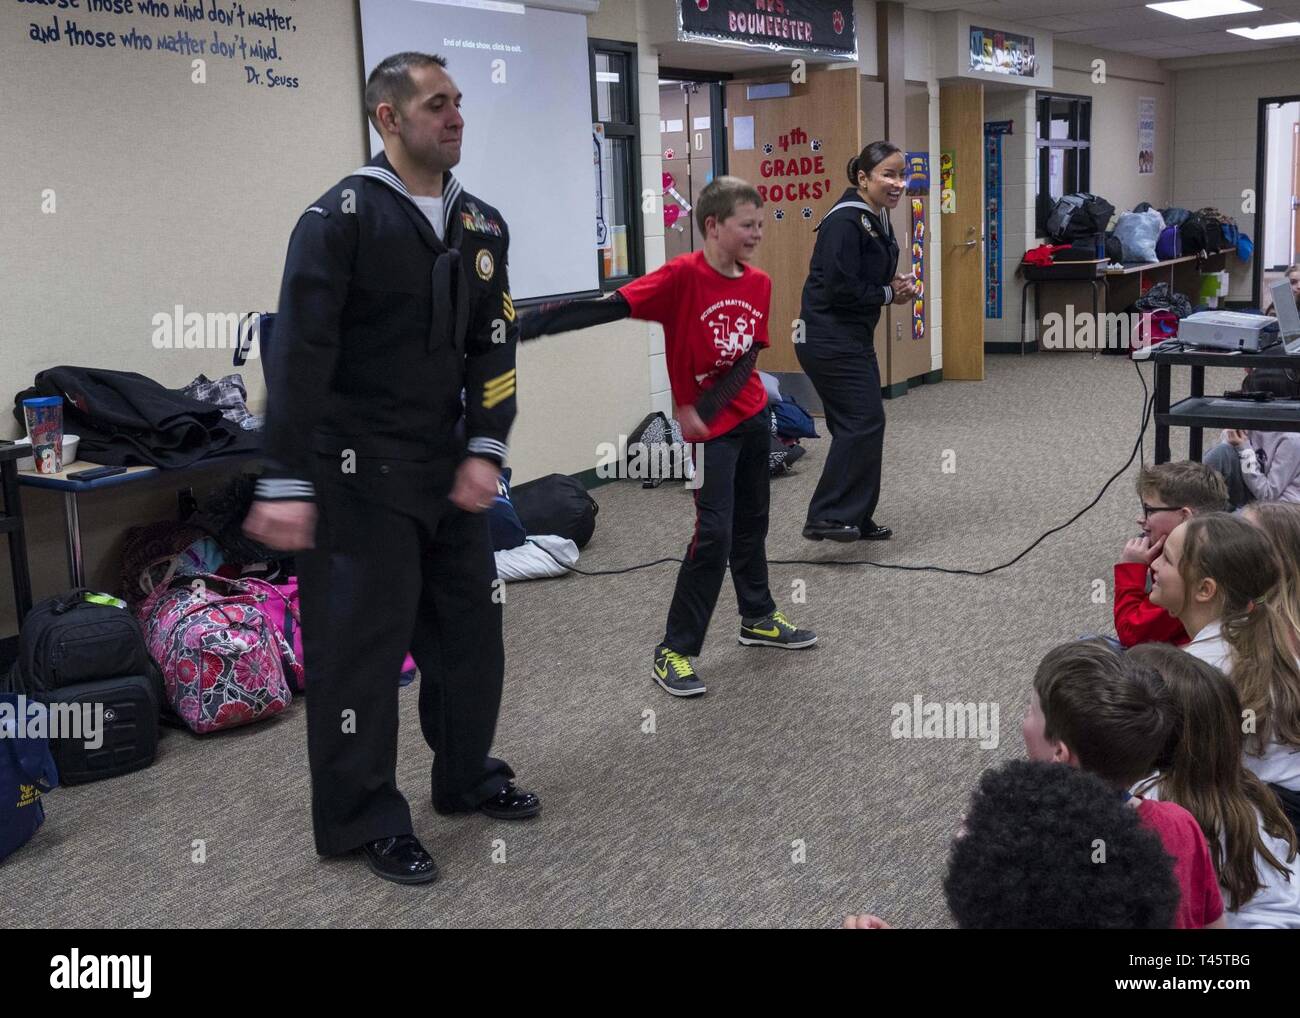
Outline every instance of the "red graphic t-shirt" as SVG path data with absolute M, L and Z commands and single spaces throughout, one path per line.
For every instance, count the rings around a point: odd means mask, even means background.
M 768 324 L 772 281 L 765 272 L 745 265 L 741 276 L 730 279 L 709 266 L 702 250 L 674 258 L 661 268 L 618 289 L 627 301 L 633 318 L 658 322 L 664 327 L 667 369 L 674 401 L 679 406 L 693 406 L 751 346 L 769 347 Z M 753 373 L 742 391 L 708 423 L 708 439 L 719 436 L 760 411 L 767 404 L 767 393 L 757 372 Z

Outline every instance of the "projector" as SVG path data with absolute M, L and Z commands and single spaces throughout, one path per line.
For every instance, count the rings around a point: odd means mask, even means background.
M 1178 340 L 1186 344 L 1223 350 L 1257 352 L 1282 343 L 1282 337 L 1277 319 L 1269 316 L 1227 311 L 1206 311 L 1191 314 L 1179 322 Z

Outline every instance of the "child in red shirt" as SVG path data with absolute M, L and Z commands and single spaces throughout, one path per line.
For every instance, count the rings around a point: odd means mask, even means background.
M 1119 654 L 1099 642 L 1077 641 L 1054 648 L 1038 666 L 1022 731 L 1030 760 L 1063 763 L 1091 772 L 1108 782 L 1137 812 L 1140 821 L 1158 834 L 1174 861 L 1174 871 L 1182 892 L 1173 928 L 1226 927 L 1221 893 L 1206 839 L 1193 815 L 1175 803 L 1133 798 L 1127 790 L 1154 771 L 1174 735 L 1178 716 L 1176 702 L 1154 669 Z
M 1121 561 L 1114 567 L 1114 621 L 1119 642 L 1125 648 L 1148 642 L 1160 642 L 1181 646 L 1189 643 L 1189 637 L 1179 620 L 1151 601 L 1148 593 L 1150 565 L 1159 555 L 1168 536 L 1179 524 L 1199 513 L 1225 510 L 1228 503 L 1227 488 L 1222 476 L 1209 467 L 1191 460 L 1156 465 L 1142 470 L 1136 483 L 1142 510 L 1137 522 L 1143 534 L 1127 542 Z
M 715 177 L 702 191 L 694 212 L 705 237 L 704 250 L 681 256 L 602 299 L 549 304 L 520 322 L 522 339 L 601 324 L 627 317 L 658 322 L 664 327 L 667 368 L 678 420 L 687 439 L 695 443 L 696 527 L 679 572 L 664 637 L 654 652 L 652 678 L 672 696 L 697 696 L 707 691 L 689 659 L 699 654 L 729 565 L 741 613 L 740 644 L 801 650 L 816 643 L 815 633 L 797 628 L 778 610 L 769 590 L 765 544 L 768 526 L 770 423 L 765 389 L 755 370 L 759 350 L 767 346 L 771 279 L 748 264 L 762 235 L 762 199 L 755 188 L 736 177 Z

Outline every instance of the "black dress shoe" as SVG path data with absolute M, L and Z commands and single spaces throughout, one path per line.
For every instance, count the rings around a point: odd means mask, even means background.
M 833 521 L 808 521 L 803 529 L 802 534 L 804 538 L 817 541 L 824 540 L 829 540 L 841 542 L 852 542 L 858 540 L 860 535 L 858 527 Z
M 486 815 L 497 819 L 516 820 L 531 818 L 539 814 L 542 808 L 540 798 L 533 793 L 519 790 L 510 782 L 496 795 L 479 804 L 478 810 Z
M 888 527 L 876 525 L 873 521 L 868 521 L 867 527 L 861 531 L 860 539 L 876 541 L 886 540 L 892 537 L 892 530 Z
M 362 851 L 371 870 L 383 879 L 402 884 L 420 884 L 435 881 L 439 875 L 436 864 L 414 835 L 402 835 L 371 841 L 363 846 Z

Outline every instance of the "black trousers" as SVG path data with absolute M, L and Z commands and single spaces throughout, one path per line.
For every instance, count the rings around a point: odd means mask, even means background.
M 696 447 L 699 487 L 695 489 L 696 527 L 678 576 L 662 644 L 683 655 L 694 656 L 701 652 L 707 630 L 729 562 L 742 617 L 754 618 L 769 615 L 776 607 L 769 590 L 765 543 L 768 527 L 770 492 L 769 486 L 770 416 L 766 408 L 725 433 Z
M 504 668 L 501 606 L 494 597 L 495 566 L 486 518 L 458 510 L 447 499 L 456 464 L 358 458 L 355 474 L 342 474 L 335 457 L 319 471 L 316 549 L 298 555 L 307 693 L 308 752 L 311 771 L 313 824 L 317 851 L 323 855 L 342 854 L 375 839 L 413 833 L 409 806 L 396 785 L 399 675 L 402 658 L 409 648 L 420 670 L 419 714 L 424 737 L 433 752 L 432 803 L 442 813 L 470 809 L 500 791 L 513 774 L 504 762 L 489 757 L 502 693 Z
M 864 528 L 870 525 L 879 499 L 885 423 L 879 371 L 869 332 L 866 340 L 850 337 L 809 337 L 794 347 L 801 366 L 812 382 L 824 406 L 826 423 L 832 438 L 823 471 L 807 512 L 808 521 L 832 521 Z

